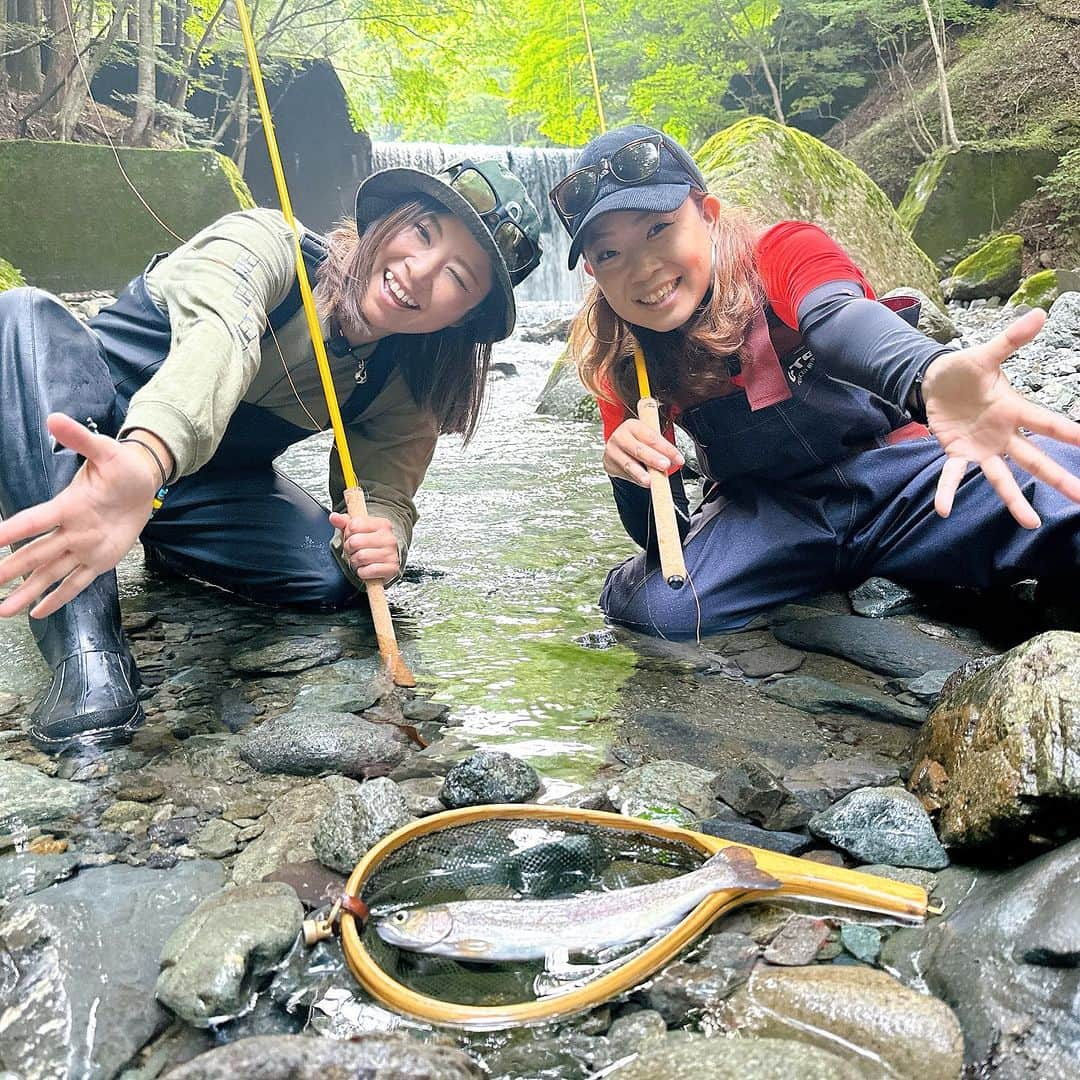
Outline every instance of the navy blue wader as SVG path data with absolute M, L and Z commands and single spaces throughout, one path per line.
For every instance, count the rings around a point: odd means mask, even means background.
M 1017 525 L 979 469 L 971 466 L 958 491 L 950 518 L 941 519 L 932 506 L 945 454 L 932 436 L 889 442 L 911 419 L 890 403 L 864 389 L 828 376 L 801 337 L 767 309 L 769 344 L 754 363 L 779 363 L 790 391 L 783 400 L 755 410 L 743 393 L 709 400 L 678 415 L 677 422 L 695 441 L 699 465 L 706 479 L 702 504 L 684 530 L 684 556 L 693 588 L 671 591 L 660 573 L 646 491 L 625 480 L 612 480 L 617 506 L 629 534 L 646 550 L 610 571 L 599 602 L 609 619 L 645 633 L 674 637 L 738 629 L 769 608 L 832 589 L 847 589 L 876 574 L 916 587 L 945 584 L 984 588 L 1030 578 L 1059 578 L 1074 585 L 1080 580 L 1080 506 L 1013 466 L 1018 484 L 1044 522 L 1032 532 Z M 1080 475 L 1080 449 L 1041 437 L 1031 440 L 1070 472 Z M 671 479 L 677 504 L 687 502 L 678 474 Z
M 169 570 L 222 587 L 254 601 L 328 610 L 352 603 L 358 594 L 331 554 L 328 510 L 271 464 L 284 449 L 312 434 L 260 407 L 240 403 L 213 458 L 197 472 L 179 480 L 140 537 L 150 559 Z M 62 412 L 108 436 L 121 431 L 131 396 L 153 376 L 170 349 L 170 324 L 150 298 L 142 274 L 125 288 L 116 302 L 85 326 L 56 298 L 38 289 L 22 288 L 0 293 L 0 416 L 3 422 L 0 461 L 0 514 L 4 517 L 53 498 L 70 482 L 82 461 L 73 451 L 53 444 L 44 422 L 50 412 Z M 136 695 L 138 676 L 121 628 L 115 571 L 108 571 L 51 617 L 29 621 L 40 651 L 54 673 L 53 686 L 31 716 L 30 738 L 45 750 L 59 750 L 80 736 L 101 743 L 123 741 L 143 719 Z M 367 360 L 367 377 L 341 406 L 346 424 L 362 412 L 383 388 L 390 371 L 389 350 L 378 350 Z M 269 318 L 275 330 L 299 310 L 299 287 L 295 287 Z M 311 272 L 326 251 L 321 238 L 309 233 L 302 246 Z

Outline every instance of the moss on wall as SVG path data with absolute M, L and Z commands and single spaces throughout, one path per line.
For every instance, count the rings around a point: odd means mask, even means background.
M 26 285 L 26 283 L 19 270 L 4 258 L 0 257 L 0 292 L 13 288 Z
M 880 293 L 905 285 L 917 288 L 940 303 L 941 296 L 936 269 L 912 239 L 883 191 L 852 162 L 809 134 L 762 117 L 750 117 L 716 134 L 701 147 L 696 156 L 712 191 L 723 200 L 748 207 L 767 223 L 785 219 L 806 220 L 820 225 L 845 247 Z
M 34 284 L 57 291 L 120 287 L 140 271 L 153 253 L 171 249 L 179 242 L 168 230 L 185 239 L 225 213 L 254 205 L 244 182 L 230 161 L 213 151 L 121 149 L 117 153 L 131 184 L 125 180 L 110 146 L 17 140 L 0 143 L 0 247 Z M 146 208 L 132 189 L 132 185 L 151 208 Z

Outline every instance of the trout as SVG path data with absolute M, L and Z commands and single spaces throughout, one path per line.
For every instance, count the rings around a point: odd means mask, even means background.
M 470 900 L 403 909 L 376 921 L 376 931 L 383 940 L 401 949 L 471 961 L 528 961 L 572 954 L 593 953 L 647 939 L 675 926 L 706 897 L 719 891 L 777 890 L 782 884 L 758 868 L 751 850 L 731 845 L 712 857 L 697 870 L 657 883 L 551 900 Z

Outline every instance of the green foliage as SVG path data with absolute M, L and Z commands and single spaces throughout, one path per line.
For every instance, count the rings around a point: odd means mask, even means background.
M 1054 171 L 1043 182 L 1041 193 L 1053 199 L 1060 209 L 1057 224 L 1062 230 L 1080 232 L 1080 146 L 1065 154 Z
M 24 286 L 26 283 L 19 270 L 4 258 L 0 257 L 0 292 L 17 287 Z

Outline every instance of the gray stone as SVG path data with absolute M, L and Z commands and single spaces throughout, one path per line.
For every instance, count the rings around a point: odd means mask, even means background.
M 803 804 L 814 810 L 823 810 L 844 796 L 859 788 L 888 786 L 897 784 L 901 778 L 896 763 L 869 755 L 860 754 L 851 757 L 831 758 L 808 765 L 795 766 L 784 775 L 783 782 L 786 789 Z
M 240 829 L 235 825 L 220 819 L 212 819 L 191 837 L 192 846 L 204 856 L 217 859 L 224 858 L 238 850 Z
M 22 700 L 19 695 L 4 691 L 0 691 L 0 718 L 9 716 L 15 712 L 15 710 L 21 706 Z
M 937 875 L 929 871 L 908 867 L 896 867 L 883 864 L 866 864 L 857 867 L 858 872 L 887 878 L 896 881 L 916 885 L 923 889 L 929 894 L 935 891 L 938 880 Z
M 864 924 L 854 923 L 845 923 L 840 930 L 840 940 L 844 948 L 857 959 L 867 964 L 875 964 L 880 954 L 882 938 L 880 930 L 876 927 Z
M 682 762 L 663 760 L 648 763 L 628 770 L 617 777 L 607 789 L 608 800 L 624 814 L 623 805 L 631 801 L 638 805 L 678 805 L 695 817 L 707 817 L 717 810 L 717 800 L 711 786 L 716 778 L 716 773 Z
M 65 880 L 74 874 L 79 865 L 79 856 L 72 852 L 38 855 L 26 852 L 0 856 L 0 908 L 18 897 L 38 892 L 59 881 Z
M 702 832 L 738 843 L 766 849 L 793 856 L 801 855 L 813 845 L 812 839 L 802 834 L 775 830 L 766 830 L 744 822 L 711 819 L 697 822 L 694 827 Z
M 940 808 L 939 827 L 943 842 L 951 847 L 1000 849 L 1000 845 L 1023 842 L 1030 831 L 1053 836 L 1061 825 L 1075 834 L 1075 816 L 1080 804 L 1080 634 L 1055 630 L 1032 638 L 950 690 L 948 684 L 912 751 L 918 765 L 913 774 L 913 786 L 936 765 L 931 794 Z
M 523 341 L 544 344 L 549 344 L 555 341 L 567 341 L 573 320 L 570 316 L 562 318 L 555 318 L 540 326 L 526 327 L 521 331 L 520 336 Z
M 825 1048 L 865 1068 L 868 1062 L 880 1062 L 883 1068 L 864 1074 L 873 1076 L 928 1077 L 959 1080 L 965 1045 L 959 1022 L 945 1003 L 915 992 L 884 972 L 862 966 L 814 965 L 800 968 L 761 967 L 753 973 L 748 983 L 730 997 L 717 1017 L 724 1029 L 741 1035 L 792 1039 Z
M 294 863 L 302 863 L 315 859 L 313 836 L 316 823 L 334 798 L 335 790 L 328 782 L 313 782 L 292 790 L 270 803 L 264 819 L 265 831 L 247 846 L 237 857 L 233 865 L 233 881 L 242 884 L 259 881 L 283 865 Z
M 443 784 L 443 777 L 423 777 L 398 781 L 398 787 L 404 797 L 409 813 L 416 817 L 423 817 L 446 810 L 438 796 Z
M 882 295 L 881 299 L 887 299 L 894 296 L 914 296 L 920 301 L 920 311 L 918 327 L 923 333 L 940 343 L 946 344 L 958 337 L 957 328 L 948 313 L 937 303 L 917 289 L 905 286 Z
M 863 617 L 878 618 L 902 614 L 915 610 L 919 605 L 918 599 L 912 591 L 883 577 L 872 577 L 848 594 L 855 613 Z
M 667 1026 L 663 1017 L 659 1012 L 649 1009 L 643 1009 L 617 1019 L 612 1023 L 607 1033 L 612 1058 L 616 1060 L 641 1049 L 650 1041 L 665 1037 Z
M 811 832 L 865 862 L 876 862 L 934 870 L 948 866 L 948 856 L 938 840 L 926 810 L 915 796 L 900 787 L 859 789 L 847 795 L 832 807 L 813 816 L 808 823 Z
M 191 1025 L 209 1027 L 247 1013 L 254 1007 L 260 981 L 270 973 L 296 940 L 305 913 L 294 891 L 283 883 L 260 883 L 225 890 L 208 898 L 173 932 L 161 953 L 161 972 L 154 990 L 159 1001 Z
M 315 830 L 314 849 L 319 860 L 326 866 L 345 874 L 350 874 L 363 855 L 380 839 L 413 820 L 404 795 L 395 783 L 386 777 L 379 777 L 361 784 L 353 781 L 339 780 L 334 798 L 319 820 Z
M 779 766 L 749 755 L 739 764 L 719 774 L 713 784 L 713 792 L 727 805 L 767 829 L 788 830 L 805 825 L 813 811 L 789 791 L 781 779 Z
M 893 620 L 866 619 L 858 616 L 828 615 L 822 617 L 801 619 L 773 627 L 773 632 L 780 641 L 797 648 L 838 656 L 874 671 L 895 676 L 917 677 L 931 670 L 955 670 L 969 659 L 967 655 L 931 640 L 921 633 Z
M 946 893 L 951 913 L 922 927 L 896 931 L 883 946 L 882 963 L 911 985 L 927 988 L 954 1008 L 964 1029 L 967 1067 L 971 1076 L 1071 1078 L 1080 1075 L 1080 970 L 1075 959 L 1080 941 L 1080 840 L 1076 840 L 1008 872 L 981 872 L 953 881 L 956 871 L 945 871 L 938 894 Z
M 241 652 L 230 658 L 229 663 L 234 670 L 242 674 L 293 674 L 336 661 L 343 655 L 342 642 L 332 638 L 291 637 L 263 647 Z
M 239 752 L 244 761 L 260 771 L 307 775 L 330 772 L 361 779 L 370 767 L 376 765 L 397 765 L 409 753 L 409 740 L 394 725 L 373 723 L 349 713 L 323 713 L 291 712 L 269 719 L 240 740 Z
M 168 1014 L 155 1002 L 153 991 L 161 948 L 172 931 L 204 897 L 222 887 L 222 870 L 217 863 L 191 860 L 167 872 L 118 865 L 82 871 L 77 877 L 9 905 L 0 924 L 0 955 L 9 954 L 18 970 L 18 980 L 0 1020 L 0 1060 L 26 1080 L 77 1076 L 89 1080 L 106 1080 L 116 1074 L 168 1021 Z
M 402 707 L 402 714 L 405 719 L 415 723 L 424 722 L 443 721 L 449 712 L 450 706 L 423 698 L 415 698 L 404 703 Z
M 424 1044 L 409 1036 L 396 1034 L 361 1035 L 350 1041 L 294 1035 L 262 1036 L 245 1039 L 202 1055 L 168 1073 L 162 1080 L 236 1080 L 249 1077 L 262 1080 L 378 1080 L 482 1080 L 483 1075 L 463 1052 L 446 1046 Z
M 138 836 L 145 835 L 148 827 L 157 812 L 156 808 L 143 802 L 120 800 L 108 807 L 99 819 L 99 827 L 105 830 L 126 833 Z
M 792 676 L 764 684 L 759 689 L 771 698 L 812 714 L 849 714 L 917 726 L 925 720 L 925 710 L 900 704 L 890 696 L 869 689 L 846 686 L 814 676 Z
M 0 833 L 10 833 L 55 821 L 75 813 L 90 796 L 90 791 L 79 785 L 62 780 L 50 779 L 33 766 L 0 760 Z
M 951 673 L 947 671 L 931 671 L 917 678 L 898 680 L 902 689 L 926 702 L 934 702 L 939 697 L 945 684 Z
M 541 783 L 537 772 L 527 763 L 504 752 L 480 750 L 451 768 L 440 792 L 440 798 L 446 807 L 455 808 L 492 803 L 526 803 L 540 791 Z
M 648 1043 L 633 1060 L 606 1074 L 616 1080 L 858 1080 L 867 1076 L 860 1068 L 823 1049 L 787 1039 L 742 1037 L 730 1039 L 707 1038 L 682 1031 L 671 1031 L 664 1038 Z
M 679 961 L 664 968 L 644 990 L 642 996 L 650 1008 L 660 1013 L 667 1024 L 683 1024 L 687 1018 L 712 1009 L 747 979 L 760 952 L 756 943 L 745 934 L 727 931 L 715 933 L 706 938 L 700 953 L 688 959 Z
M 373 680 L 365 683 L 332 683 L 308 685 L 302 688 L 294 703 L 293 710 L 299 712 L 328 713 L 359 713 L 376 705 L 383 698 L 383 692 Z
M 802 915 L 792 915 L 765 949 L 764 960 L 771 964 L 783 966 L 800 966 L 810 964 L 824 945 L 829 936 L 829 928 L 824 920 Z
M 788 672 L 795 670 L 801 666 L 805 659 L 805 653 L 780 645 L 772 645 L 739 653 L 735 656 L 735 663 L 747 677 L 759 677 Z

